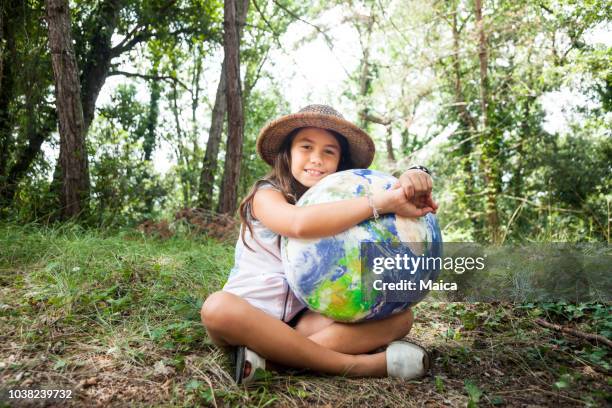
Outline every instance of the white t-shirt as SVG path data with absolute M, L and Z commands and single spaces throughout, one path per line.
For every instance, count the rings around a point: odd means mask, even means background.
M 276 318 L 286 322 L 290 321 L 297 313 L 305 307 L 296 297 L 288 285 L 281 260 L 280 249 L 278 245 L 279 235 L 269 229 L 251 215 L 251 209 L 248 207 L 247 214 L 252 226 L 254 238 L 250 233 L 248 228 L 245 229 L 245 241 L 252 250 L 244 246 L 241 236 L 238 239 L 235 250 L 235 262 L 227 282 L 223 287 L 224 291 L 232 293 L 245 299 L 251 304 Z M 262 182 L 257 189 L 277 189 L 271 182 Z

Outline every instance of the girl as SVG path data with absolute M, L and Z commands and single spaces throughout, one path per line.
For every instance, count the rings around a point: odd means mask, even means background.
M 280 255 L 280 236 L 299 238 L 318 238 L 337 234 L 377 214 L 392 213 L 408 217 L 419 217 L 437 210 L 437 205 L 431 198 L 432 181 L 426 169 L 420 166 L 403 174 L 394 189 L 371 196 L 298 208 L 295 203 L 306 190 L 333 172 L 354 168 L 367 168 L 374 158 L 374 143 L 366 132 L 346 120 L 333 108 L 322 105 L 310 105 L 296 113 L 279 118 L 262 129 L 257 142 L 258 153 L 274 169 L 262 180 L 258 181 L 240 206 L 241 234 L 236 246 L 235 263 L 224 289 L 207 297 L 201 311 L 202 321 L 214 343 L 220 346 L 237 346 L 235 379 L 239 384 L 252 382 L 257 368 L 265 368 L 267 360 L 287 366 L 310 369 L 331 374 L 354 376 L 390 376 L 410 379 L 424 375 L 429 369 L 429 359 L 425 349 L 404 341 L 396 342 L 410 331 L 413 320 L 411 309 L 381 320 L 350 324 L 337 322 L 306 309 L 292 293 L 286 281 Z M 386 351 L 366 354 L 388 344 Z

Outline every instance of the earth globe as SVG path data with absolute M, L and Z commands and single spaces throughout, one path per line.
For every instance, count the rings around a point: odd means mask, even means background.
M 381 319 L 402 311 L 422 300 L 427 294 L 429 286 L 421 288 L 420 282 L 435 281 L 440 271 L 440 262 L 400 262 L 409 259 L 434 259 L 442 257 L 442 236 L 435 216 L 431 214 L 418 218 L 407 218 L 385 213 L 376 219 L 371 218 L 337 235 L 316 239 L 300 239 L 283 237 L 281 241 L 281 255 L 288 283 L 295 294 L 308 308 L 337 321 L 352 322 Z M 307 191 L 297 203 L 297 207 L 343 200 L 373 194 L 392 188 L 397 179 L 385 173 L 372 170 L 355 169 L 335 173 L 326 177 Z M 391 259 L 383 268 L 374 268 L 376 258 Z M 383 283 L 392 283 L 404 290 L 388 290 L 391 286 L 383 286 Z

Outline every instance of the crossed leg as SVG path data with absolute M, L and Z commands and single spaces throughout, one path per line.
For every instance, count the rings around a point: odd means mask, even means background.
M 306 313 L 294 329 L 283 322 L 256 308 L 243 299 L 230 293 L 219 291 L 208 297 L 201 310 L 202 321 L 213 341 L 219 346 L 236 345 L 245 345 L 270 361 L 294 368 L 305 368 L 330 374 L 354 376 L 386 376 L 386 364 L 385 353 L 363 354 L 404 336 L 410 330 L 412 322 L 412 313 L 408 311 L 383 320 L 353 324 L 337 323 L 315 313 Z
M 307 311 L 298 322 L 295 330 L 311 340 L 322 346 L 335 351 L 348 354 L 361 354 L 366 353 L 388 344 L 392 341 L 402 338 L 411 330 L 413 319 L 413 312 L 409 308 L 408 310 L 381 320 L 358 323 L 343 323 L 335 321 L 315 312 Z

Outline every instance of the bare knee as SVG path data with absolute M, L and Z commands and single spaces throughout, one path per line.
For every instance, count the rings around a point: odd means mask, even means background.
M 223 327 L 226 327 L 233 317 L 236 301 L 234 295 L 221 291 L 213 293 L 207 298 L 202 307 L 200 312 L 203 325 L 212 333 L 221 331 Z

